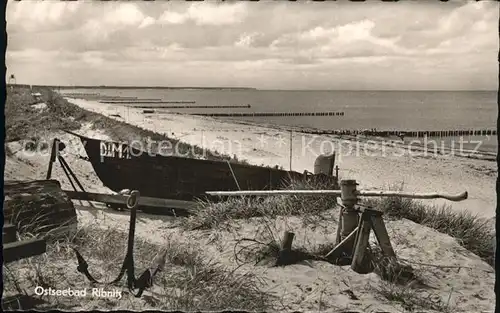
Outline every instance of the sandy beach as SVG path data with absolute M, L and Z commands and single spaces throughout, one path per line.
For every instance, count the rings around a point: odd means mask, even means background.
M 339 179 L 355 179 L 359 184 L 359 189 L 376 189 L 380 190 L 403 187 L 406 192 L 439 192 L 457 194 L 467 190 L 469 196 L 467 200 L 459 202 L 452 202 L 444 200 L 424 200 L 426 204 L 449 205 L 454 209 L 463 210 L 488 218 L 495 217 L 495 177 L 497 172 L 496 163 L 491 161 L 435 154 L 431 151 L 409 150 L 400 146 L 392 147 L 388 144 L 384 146 L 381 142 L 369 144 L 342 139 L 335 136 L 321 136 L 301 133 L 293 131 L 291 169 L 300 172 L 314 170 L 314 160 L 320 154 L 335 151 L 337 158 L 336 163 L 339 167 Z M 200 146 L 244 159 L 252 164 L 279 165 L 286 169 L 290 169 L 290 132 L 269 127 L 222 121 L 211 118 L 167 113 L 157 114 L 144 114 L 142 109 L 106 104 L 88 100 L 67 98 L 69 101 L 87 110 L 159 133 L 164 133 L 185 143 Z
M 341 149 L 348 149 L 351 143 L 332 136 L 315 136 L 293 132 L 292 169 L 301 172 L 305 170 L 313 171 L 315 158 L 318 153 L 331 151 L 332 147 L 326 143 L 334 143 L 333 149 L 337 152 L 340 179 L 357 179 L 362 189 L 384 189 L 403 182 L 406 191 L 458 193 L 465 190 L 469 191 L 470 199 L 458 203 L 447 202 L 457 210 L 466 209 L 486 217 L 494 217 L 494 176 L 488 172 L 496 173 L 493 162 L 462 158 L 413 156 L 383 156 L 375 146 L 369 149 L 370 154 L 339 153 Z M 456 239 L 407 220 L 387 220 L 386 225 L 398 258 L 412 261 L 422 277 L 433 287 L 432 291 L 422 291 L 421 297 L 436 297 L 464 312 L 470 312 L 479 307 L 483 310 L 490 310 L 494 302 L 493 284 L 495 275 L 483 260 L 461 246 Z M 279 298 L 279 310 L 317 311 L 326 309 L 352 309 L 393 312 L 400 312 L 402 307 L 380 297 L 378 290 L 381 280 L 376 274 L 361 275 L 343 267 L 321 262 L 313 262 L 278 268 L 248 264 L 237 269 L 238 273 L 251 272 L 266 281 L 265 291 Z M 289 133 L 275 128 L 226 122 L 207 118 L 174 114 L 144 115 L 142 111 L 71 98 L 71 102 L 85 109 L 147 129 L 166 134 L 189 144 L 200 145 L 227 154 L 233 154 L 254 164 L 279 165 L 289 169 Z M 233 230 L 220 229 L 193 231 L 182 231 L 176 218 L 142 213 L 138 216 L 136 236 L 161 246 L 177 240 L 230 268 L 234 268 L 234 247 L 240 238 L 252 238 L 262 231 L 263 222 L 260 218 L 231 222 Z M 278 237 L 285 230 L 291 229 L 296 233 L 295 246 L 312 248 L 333 241 L 335 234 L 332 230 L 338 227 L 337 212 L 334 208 L 325 220 L 311 227 L 298 217 L 283 216 L 272 220 L 271 226 Z M 78 138 L 60 131 L 54 132 L 39 134 L 49 142 L 56 137 L 66 144 L 65 157 L 87 192 L 112 193 L 97 177 L 90 163 L 79 159 L 86 154 Z M 45 177 L 49 156 L 49 149 L 31 155 L 23 149 L 22 142 L 12 142 L 7 145 L 13 154 L 6 160 L 5 179 L 41 179 Z M 102 204 L 92 203 L 98 210 L 89 207 L 87 202 L 74 200 L 79 227 L 93 225 L 105 229 L 127 230 L 129 215 L 125 212 L 119 212 L 103 208 Z M 110 140 L 105 130 L 87 122 L 76 132 L 89 137 Z M 73 189 L 60 166 L 54 165 L 52 177 L 60 181 L 63 190 Z M 127 309 L 131 308 L 127 303 L 119 302 L 113 307 Z M 456 268 L 441 268 L 439 266 L 458 266 L 458 273 Z M 437 264 L 434 268 L 421 264 Z M 103 306 L 94 302 L 91 306 Z M 440 309 L 427 310 L 434 313 Z M 376 243 L 373 235 L 370 242 Z
M 496 220 L 498 169 L 497 93 L 499 4 L 492 1 L 441 1 L 439 5 L 424 1 L 344 3 L 337 1 L 263 1 L 259 5 L 238 1 L 60 1 L 9 1 L 6 14 L 9 42 L 6 57 L 5 142 L 3 256 L 2 311 L 119 311 L 392 312 L 464 313 L 496 311 Z M 208 191 L 247 190 L 240 196 Z

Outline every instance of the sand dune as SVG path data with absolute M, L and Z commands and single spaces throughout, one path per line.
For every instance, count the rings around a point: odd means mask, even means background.
M 398 258 L 419 263 L 449 266 L 458 266 L 463 268 L 444 268 L 413 265 L 431 287 L 420 291 L 422 298 L 433 296 L 451 305 L 458 312 L 467 312 L 492 310 L 494 305 L 494 274 L 489 266 L 477 256 L 461 247 L 454 238 L 406 220 L 385 222 Z M 455 193 L 468 190 L 472 199 L 452 205 L 457 209 L 468 208 L 489 216 L 494 216 L 494 178 L 482 170 L 495 171 L 491 162 L 437 157 L 433 158 L 388 157 L 345 154 L 338 157 L 341 178 L 356 178 L 360 183 L 360 188 L 383 188 L 403 180 L 407 190 L 422 191 L 447 191 Z M 382 297 L 374 288 L 379 288 L 381 280 L 376 274 L 360 275 L 345 266 L 336 266 L 323 262 L 310 262 L 281 268 L 247 265 L 237 269 L 242 272 L 250 271 L 266 281 L 266 291 L 278 297 L 280 310 L 295 311 L 346 310 L 401 312 L 403 307 Z M 286 132 L 271 128 L 235 124 L 191 116 L 169 115 L 167 121 L 151 117 L 144 119 L 141 112 L 129 110 L 127 121 L 132 124 L 172 135 L 185 142 L 217 149 L 221 152 L 234 154 L 256 164 L 289 166 L 289 149 Z M 142 214 L 138 215 L 136 236 L 163 246 L 174 237 L 227 266 L 234 267 L 233 253 L 236 240 L 245 237 L 253 238 L 262 226 L 262 220 L 257 218 L 246 221 L 234 221 L 235 231 L 185 231 L 175 227 L 177 220 L 171 217 Z M 279 234 L 286 229 L 291 229 L 297 234 L 294 245 L 311 247 L 333 241 L 338 224 L 337 213 L 332 210 L 331 215 L 315 227 L 305 226 L 299 217 L 283 217 L 273 220 L 275 231 Z M 62 132 L 47 134 L 47 140 L 57 137 L 73 148 L 62 151 L 65 158 L 87 191 L 111 193 L 98 179 L 90 163 L 78 158 L 86 155 L 78 138 Z M 49 158 L 48 149 L 41 154 L 31 156 L 23 152 L 19 143 L 14 142 L 7 145 L 14 154 L 8 157 L 4 177 L 8 179 L 41 179 L 45 177 Z M 339 139 L 331 137 L 315 137 L 296 133 L 293 138 L 292 168 L 297 171 L 312 170 L 316 151 L 325 139 L 339 144 Z M 77 206 L 79 225 L 89 224 L 126 231 L 129 217 L 127 213 Z M 72 100 L 76 104 L 86 109 L 106 115 L 115 114 L 123 109 L 87 101 Z M 78 132 L 89 137 L 109 139 L 103 130 L 94 129 L 90 123 L 82 127 Z M 55 164 L 52 177 L 61 181 L 63 189 L 72 189 L 60 166 Z M 237 149 L 228 151 L 229 142 L 241 143 Z M 304 154 L 300 153 L 303 140 L 310 145 Z M 349 143 L 345 142 L 341 147 L 346 148 Z M 211 146 L 215 142 L 223 144 Z M 439 312 L 435 309 L 426 312 Z

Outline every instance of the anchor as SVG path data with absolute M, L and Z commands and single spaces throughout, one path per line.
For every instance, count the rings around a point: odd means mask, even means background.
M 130 192 L 126 205 L 131 211 L 130 218 L 127 251 L 120 272 L 116 278 L 110 282 L 101 282 L 95 279 L 88 271 L 88 264 L 78 250 L 73 248 L 78 261 L 77 271 L 85 275 L 87 279 L 93 283 L 110 285 L 109 284 L 117 284 L 123 277 L 126 272 L 127 276 L 127 286 L 130 292 L 137 298 L 141 297 L 146 288 L 153 286 L 153 278 L 157 272 L 158 273 L 165 262 L 166 250 L 155 263 L 153 261 L 153 266 L 145 270 L 137 280 L 134 273 L 135 271 L 133 253 L 135 231 L 136 217 L 137 213 L 136 210 L 139 200 L 140 194 L 137 190 Z M 137 293 L 134 293 L 134 289 L 139 289 Z

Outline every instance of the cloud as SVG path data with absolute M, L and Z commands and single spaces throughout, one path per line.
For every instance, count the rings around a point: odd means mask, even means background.
M 182 14 L 177 12 L 166 11 L 159 17 L 158 21 L 161 23 L 172 24 L 183 24 L 190 17 L 186 14 Z
M 366 19 L 334 27 L 326 28 L 319 26 L 302 32 L 287 34 L 273 41 L 271 45 L 272 49 L 291 49 L 302 48 L 296 53 L 302 58 L 332 58 L 393 55 L 410 54 L 409 50 L 399 47 L 397 44 L 399 37 L 391 38 L 380 38 L 371 33 L 376 25 L 373 21 Z
M 120 5 L 114 10 L 105 14 L 102 20 L 104 24 L 113 25 L 139 25 L 147 18 L 138 8 L 135 4 L 126 3 Z
M 79 2 L 33 1 L 27 1 L 15 2 L 9 1 L 7 7 L 7 24 L 10 29 L 20 28 L 26 31 L 37 31 L 53 29 L 56 27 L 72 23 L 67 23 L 77 14 L 82 2 Z
M 429 55 L 454 55 L 497 50 L 498 35 L 494 32 L 488 31 L 488 27 L 498 28 L 498 10 L 495 11 L 491 4 L 467 2 L 443 15 L 435 22 L 422 19 L 416 19 L 418 27 L 411 23 L 400 23 L 399 32 L 383 30 L 389 26 L 376 16 L 371 19 L 364 19 L 330 27 L 317 26 L 307 30 L 285 34 L 271 42 L 272 49 L 294 49 L 301 48 L 297 51 L 298 59 L 311 59 L 367 57 L 379 57 L 383 56 L 402 57 Z
M 87 51 L 89 52 L 85 52 L 82 54 L 82 58 L 83 62 L 91 67 L 99 66 L 103 65 L 104 61 L 102 52 L 98 51 Z
M 245 3 L 223 4 L 215 4 L 207 2 L 208 3 L 194 3 L 183 13 L 167 10 L 160 16 L 158 20 L 160 23 L 173 24 L 182 24 L 188 21 L 192 21 L 198 25 L 209 25 L 218 26 L 234 24 L 242 22 L 247 15 L 247 6 Z
M 252 46 L 256 37 L 259 36 L 259 33 L 254 32 L 252 33 L 243 33 L 238 39 L 235 43 L 235 46 L 240 47 L 248 47 Z
M 149 26 L 154 24 L 155 23 L 155 19 L 149 16 L 148 16 L 144 18 L 139 26 L 140 29 L 145 28 Z
M 71 68 L 77 69 L 81 79 L 117 80 L 114 84 L 139 77 L 153 81 L 168 75 L 189 83 L 196 76 L 198 82 L 215 82 L 213 72 L 223 76 L 217 82 L 231 82 L 241 79 L 248 84 L 297 85 L 305 76 L 310 84 L 321 86 L 354 83 L 366 72 L 375 71 L 370 77 L 380 77 L 380 83 L 389 86 L 401 86 L 398 77 L 389 75 L 393 72 L 406 77 L 409 88 L 414 80 L 416 85 L 441 83 L 439 79 L 454 77 L 449 84 L 465 85 L 472 77 L 483 85 L 485 80 L 477 77 L 481 71 L 489 78 L 497 74 L 498 28 L 498 3 L 483 1 L 477 2 L 423 3 L 417 2 L 381 3 L 350 3 L 262 2 L 258 4 L 238 2 L 215 3 L 157 2 L 64 2 L 34 1 L 8 2 L 7 18 L 8 26 L 8 42 L 7 59 L 9 68 L 19 73 L 26 72 L 25 77 L 38 77 L 33 73 L 43 72 L 51 66 L 61 72 L 53 77 L 65 77 Z M 332 81 L 322 82 L 331 75 Z M 431 77 L 426 81 L 422 75 Z
M 89 20 L 83 24 L 79 30 L 83 38 L 85 38 L 87 42 L 98 43 L 105 41 L 110 40 L 113 35 L 119 32 L 130 32 L 136 29 L 146 28 L 154 23 L 154 18 L 143 13 L 135 3 L 117 3 L 119 4 L 114 4 L 111 10 L 106 10 L 100 15 Z
M 247 12 L 247 5 L 241 2 L 236 4 L 224 5 L 205 5 L 200 3 L 192 5 L 188 10 L 188 14 L 197 24 L 202 25 L 225 25 L 238 23 L 242 21 L 245 17 Z

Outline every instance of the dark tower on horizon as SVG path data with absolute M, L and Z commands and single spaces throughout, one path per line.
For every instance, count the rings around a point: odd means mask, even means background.
M 8 83 L 10 85 L 15 85 L 16 83 L 16 79 L 14 74 L 12 74 L 9 76 Z

